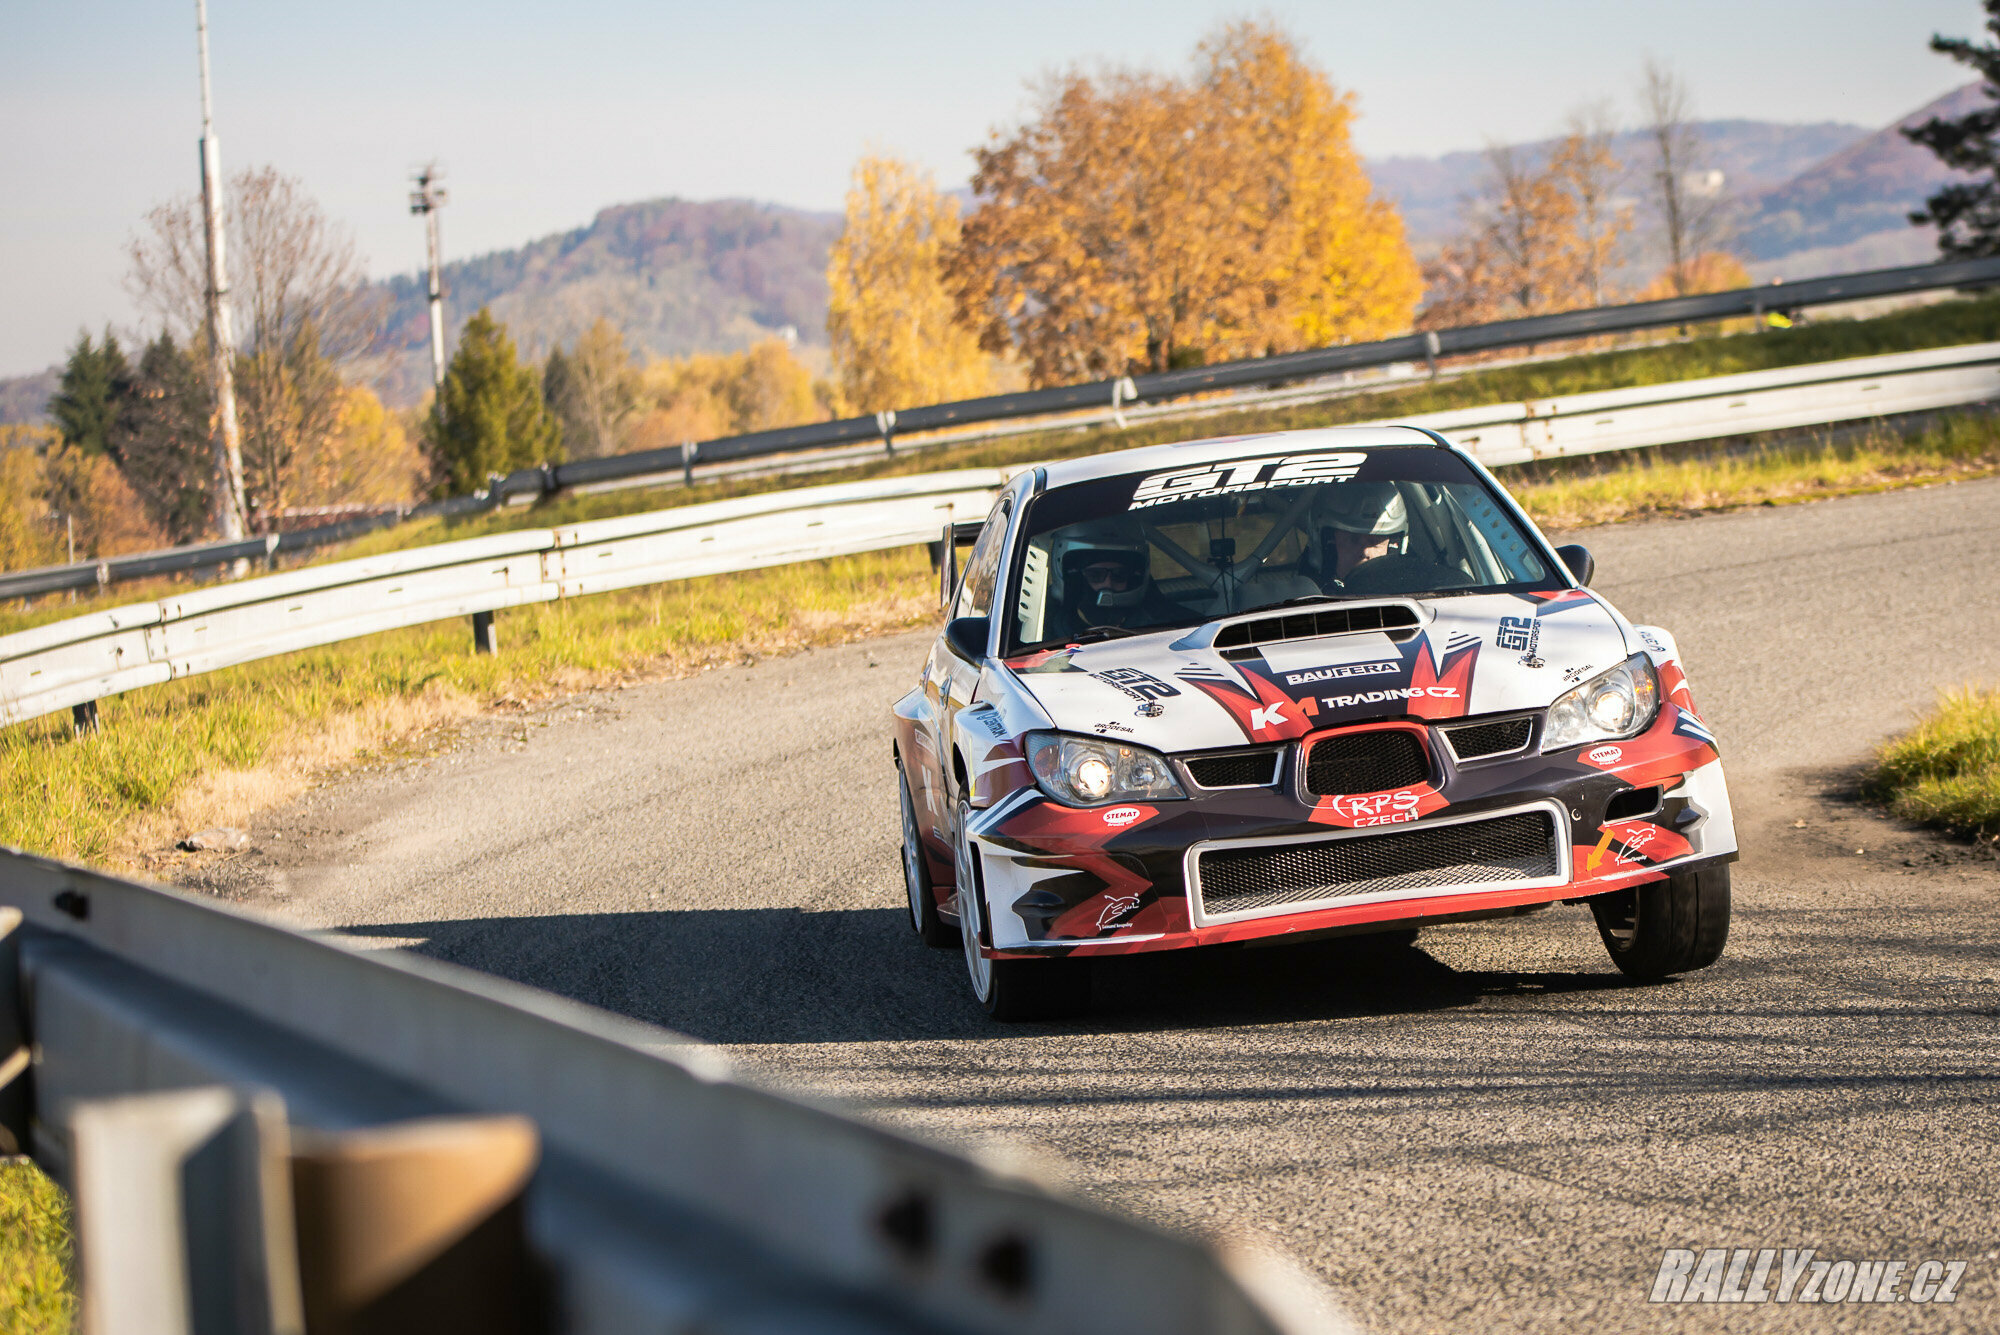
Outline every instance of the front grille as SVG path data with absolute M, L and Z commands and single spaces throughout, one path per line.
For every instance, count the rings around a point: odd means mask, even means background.
M 1461 761 L 1514 752 L 1528 746 L 1534 720 L 1529 715 L 1514 718 L 1443 729 L 1453 753 Z
M 1410 630 L 1420 625 L 1417 613 L 1407 605 L 1389 604 L 1327 608 L 1286 614 L 1226 625 L 1217 634 L 1213 646 L 1219 651 L 1274 642 L 1371 631 L 1397 632 Z
M 1269 785 L 1275 781 L 1279 757 L 1278 751 L 1265 751 L 1190 758 L 1184 762 L 1194 782 L 1205 788 L 1245 787 Z
M 1553 822 L 1548 812 L 1536 810 L 1485 820 L 1288 845 L 1206 851 L 1198 856 L 1199 891 L 1205 913 L 1215 915 L 1254 911 L 1282 905 L 1387 892 L 1419 892 L 1554 877 L 1560 870 Z
M 1305 786 L 1308 793 L 1317 796 L 1374 793 L 1421 783 L 1429 776 L 1428 758 L 1416 734 L 1399 728 L 1355 733 L 1333 734 L 1312 743 L 1306 759 Z

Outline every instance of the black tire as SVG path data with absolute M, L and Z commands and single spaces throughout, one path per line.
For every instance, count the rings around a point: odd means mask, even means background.
M 925 945 L 938 948 L 950 947 L 959 944 L 959 934 L 941 919 L 936 907 L 935 887 L 929 874 L 906 774 L 900 761 L 897 765 L 902 828 L 902 861 L 908 907 L 908 918 L 915 933 Z
M 1726 863 L 1671 875 L 1665 880 L 1591 898 L 1590 902 L 1602 939 L 1616 967 L 1630 978 L 1650 981 L 1706 967 L 1720 956 L 1727 941 L 1730 912 L 1730 869 Z
M 1089 961 L 1072 959 L 997 959 L 985 957 L 980 950 L 982 895 L 964 832 L 971 810 L 961 800 L 954 832 L 958 887 L 959 935 L 974 998 L 991 1020 L 1006 1022 L 1056 1019 L 1077 1015 L 1087 1010 L 1090 999 Z

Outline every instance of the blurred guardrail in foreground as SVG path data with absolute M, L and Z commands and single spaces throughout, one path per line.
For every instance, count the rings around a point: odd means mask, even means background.
M 1521 348 L 1585 337 L 1657 329 L 1872 299 L 2000 282 L 2000 257 L 1870 271 L 1724 292 L 1560 313 L 1202 367 L 1007 394 L 685 444 L 679 447 L 531 468 L 493 479 L 485 492 L 380 515 L 229 544 L 215 544 L 0 575 L 0 599 L 92 588 L 130 579 L 231 566 L 240 561 L 314 549 L 411 519 L 482 512 L 516 497 L 538 497 L 569 489 L 655 484 L 676 473 L 691 483 L 696 468 L 819 451 L 850 455 L 870 441 L 893 454 L 896 436 L 1087 412 L 1123 424 L 1127 412 L 1152 418 L 1183 413 L 1162 411 L 1170 401 L 1257 386 L 1272 387 L 1358 370 L 1512 348 Z M 1216 409 L 1188 404 L 1190 415 Z M 1241 399 L 1226 408 L 1256 406 Z
M 0 850 L 0 1131 L 72 1191 L 84 1330 L 92 1335 L 453 1335 L 963 1332 L 996 1335 L 1277 1335 L 1326 1328 L 1305 1285 L 1252 1254 L 1228 1255 L 1061 1198 L 1024 1169 L 1004 1170 L 737 1081 L 725 1056 L 692 1040 L 479 973 L 287 929 L 215 904 L 9 850 Z
M 0 725 L 71 708 L 79 729 L 95 724 L 95 700 L 134 688 L 376 631 L 471 615 L 477 648 L 495 650 L 494 610 L 638 585 L 937 541 L 945 524 L 982 519 L 1009 471 L 987 468 L 778 492 L 555 528 L 523 530 L 178 592 L 159 601 L 109 609 L 0 637 Z M 1986 343 L 1430 414 L 1397 420 L 1441 433 L 1489 466 L 1890 416 L 2000 398 L 2000 343 Z

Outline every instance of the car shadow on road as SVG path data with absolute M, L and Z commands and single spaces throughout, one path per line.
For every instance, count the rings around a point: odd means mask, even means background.
M 997 1025 L 983 1017 L 970 996 L 959 951 L 926 949 L 916 942 L 900 909 L 858 909 L 818 912 L 773 908 L 539 916 L 374 924 L 345 929 L 353 936 L 410 939 L 415 953 L 507 978 L 717 1043 L 800 1043 L 982 1038 L 1065 1030 L 1108 1032 L 1208 1028 L 1417 1013 L 1471 1005 L 1488 996 L 1580 992 L 1627 985 L 1614 973 L 1467 972 L 1452 969 L 1421 950 L 1366 937 L 1245 949 L 1218 948 L 1098 960 L 1091 1013 L 1056 1025 Z

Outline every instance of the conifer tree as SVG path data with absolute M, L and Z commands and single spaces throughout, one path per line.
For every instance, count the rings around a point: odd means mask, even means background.
M 1990 101 L 1960 117 L 1949 119 L 1933 117 L 1921 125 L 1901 129 L 1903 136 L 1928 149 L 1949 167 L 1982 178 L 1949 184 L 1928 198 L 1924 208 L 1909 215 L 1913 225 L 1935 224 L 1941 253 L 1949 258 L 1972 258 L 2000 254 L 2000 101 Z M 1991 98 L 2000 87 L 2000 44 L 1980 45 L 1970 40 L 1933 35 L 1930 48 L 1974 69 L 1982 76 L 1984 89 Z M 1985 0 L 1986 31 L 2000 39 L 2000 0 Z
M 107 328 L 102 344 L 94 344 L 87 331 L 82 331 L 68 355 L 57 393 L 50 399 L 48 409 L 65 443 L 97 456 L 109 452 L 109 434 L 123 398 L 130 391 L 131 369 L 115 337 Z
M 165 330 L 145 349 L 108 434 L 109 451 L 151 519 L 176 544 L 197 540 L 207 534 L 211 512 L 210 493 L 214 470 L 209 434 L 209 399 L 196 362 Z
M 427 444 L 432 455 L 439 495 L 468 494 L 484 486 L 488 476 L 563 458 L 556 424 L 546 408 L 538 375 L 519 361 L 515 344 L 505 328 L 483 307 L 463 328 L 437 404 L 426 427 Z

